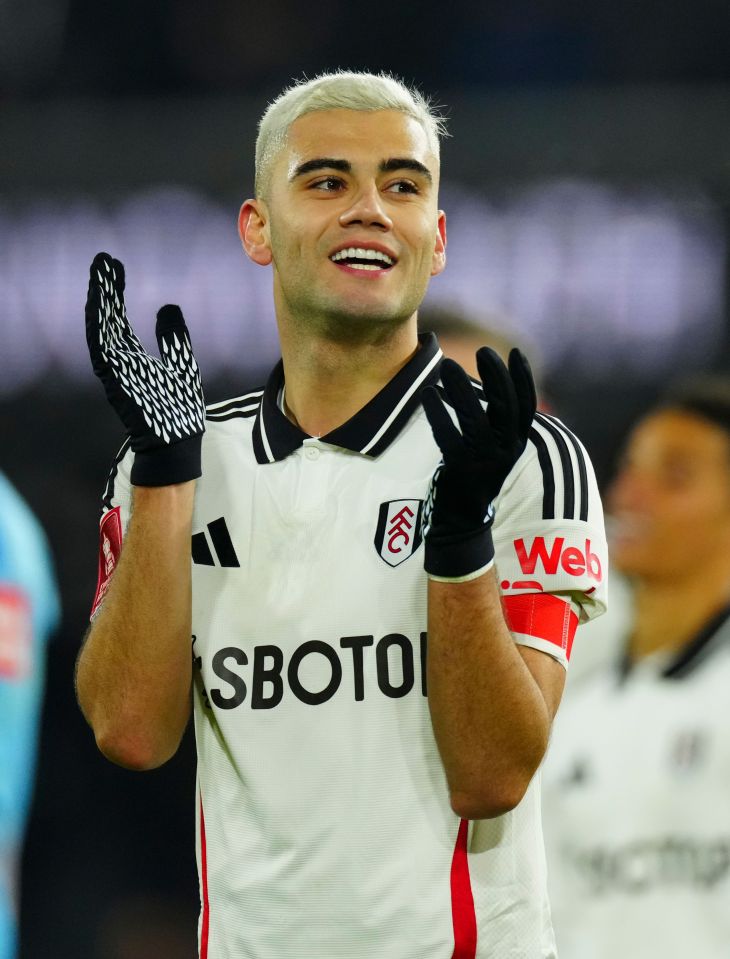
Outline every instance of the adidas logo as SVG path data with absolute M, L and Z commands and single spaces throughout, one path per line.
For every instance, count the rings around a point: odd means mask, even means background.
M 221 567 L 239 567 L 240 565 L 224 518 L 221 517 L 207 524 L 208 535 L 205 531 L 196 533 L 192 537 L 192 558 L 194 563 L 200 565 L 215 566 L 216 564 L 211 547 L 211 543 Z

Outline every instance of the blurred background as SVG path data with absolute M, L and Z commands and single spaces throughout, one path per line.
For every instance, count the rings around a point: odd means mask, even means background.
M 126 263 L 129 315 L 144 342 L 152 345 L 154 312 L 163 302 L 180 302 L 188 320 L 210 402 L 259 386 L 277 355 L 268 273 L 245 260 L 235 231 L 238 206 L 252 191 L 256 120 L 289 80 L 336 67 L 393 71 L 443 103 L 452 136 L 443 146 L 443 204 L 449 219 L 449 266 L 432 284 L 428 303 L 465 314 L 519 340 L 539 357 L 543 389 L 552 407 L 583 439 L 605 484 L 628 426 L 671 377 L 691 371 L 729 369 L 728 250 L 730 223 L 730 10 L 719 0 L 654 4 L 564 0 L 502 4 L 461 0 L 364 8 L 338 0 L 310 10 L 289 0 L 250 5 L 230 0 L 151 0 L 102 5 L 85 0 L 0 0 L 0 466 L 41 518 L 52 544 L 62 595 L 63 619 L 50 647 L 37 783 L 24 857 L 21 938 L 23 959 L 194 959 L 198 896 L 194 857 L 194 756 L 189 735 L 177 757 L 157 773 L 133 774 L 101 759 L 73 699 L 73 667 L 95 589 L 100 492 L 123 433 L 90 369 L 82 325 L 89 262 L 105 248 Z

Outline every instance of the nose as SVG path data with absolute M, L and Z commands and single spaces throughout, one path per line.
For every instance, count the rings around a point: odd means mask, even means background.
M 347 210 L 340 214 L 339 220 L 341 227 L 356 226 L 375 227 L 384 232 L 391 231 L 393 224 L 384 207 L 381 196 L 376 184 L 372 183 L 359 190 Z

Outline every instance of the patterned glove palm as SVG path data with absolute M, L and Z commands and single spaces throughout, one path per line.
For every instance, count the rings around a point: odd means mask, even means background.
M 131 474 L 133 485 L 160 486 L 180 483 L 201 476 L 201 445 L 205 424 L 205 410 L 199 371 L 192 350 L 186 324 L 178 306 L 166 305 L 157 313 L 156 334 L 162 361 L 147 354 L 128 322 L 123 298 L 125 279 L 123 263 L 100 252 L 92 261 L 86 311 L 86 335 L 94 371 L 103 384 L 109 401 L 124 423 L 136 454 Z
M 443 359 L 441 366 L 441 378 L 447 401 L 455 410 L 460 429 L 456 427 L 435 387 L 425 389 L 421 400 L 443 458 L 432 477 L 424 510 L 425 570 L 437 579 L 458 580 L 473 578 L 489 566 L 494 556 L 491 528 L 494 517 L 493 503 L 508 475 L 524 450 L 536 408 L 535 386 L 527 359 L 519 350 L 513 349 L 509 357 L 509 370 L 492 348 L 483 347 L 477 353 L 477 364 L 488 408 L 483 409 L 471 381 L 461 367 L 451 359 Z

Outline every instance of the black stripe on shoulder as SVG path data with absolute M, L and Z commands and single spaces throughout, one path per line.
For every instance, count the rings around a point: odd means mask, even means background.
M 247 408 L 254 405 L 257 407 L 260 405 L 263 393 L 263 389 L 259 389 L 235 398 L 215 404 L 212 404 L 206 408 L 206 418 L 223 413 L 233 409 Z
M 216 413 L 210 413 L 206 415 L 206 420 L 214 422 L 220 422 L 237 418 L 251 418 L 256 417 L 259 407 L 257 406 L 246 409 L 233 409 L 220 414 Z
M 575 490 L 573 468 L 569 451 L 565 437 L 559 428 L 545 417 L 538 413 L 535 418 L 548 432 L 555 441 L 561 463 L 564 491 L 563 518 L 568 519 L 573 519 L 575 510 Z
M 539 416 L 542 421 L 548 420 L 567 437 L 568 442 L 572 445 L 575 455 L 579 473 L 580 495 L 579 517 L 581 521 L 587 521 L 588 515 L 588 479 L 585 454 L 581 444 L 575 435 L 560 421 L 550 414 L 540 413 Z
M 129 448 L 131 440 L 128 436 L 123 443 L 112 464 L 102 499 L 102 512 L 112 509 L 112 502 L 114 494 L 115 483 L 119 465 Z
M 528 437 L 535 447 L 538 455 L 538 459 L 543 475 L 543 519 L 555 519 L 555 478 L 551 459 L 547 444 L 539 431 L 532 427 Z
M 267 454 L 263 440 L 261 416 L 257 416 L 254 423 L 252 435 L 252 442 L 255 456 L 258 464 L 264 464 L 273 462 L 273 459 Z

